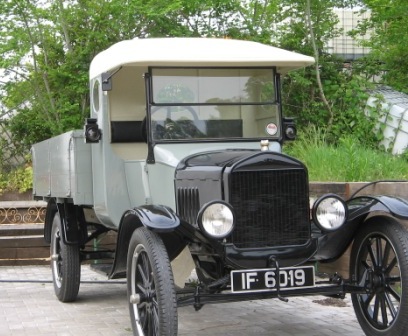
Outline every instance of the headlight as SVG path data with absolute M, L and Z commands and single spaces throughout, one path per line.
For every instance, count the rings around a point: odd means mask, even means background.
M 198 223 L 202 231 L 208 236 L 214 238 L 220 239 L 225 237 L 229 235 L 232 231 L 234 227 L 234 215 L 232 209 L 230 205 L 224 202 L 220 201 L 214 201 L 209 203 L 205 204 L 198 214 Z
M 334 231 L 338 229 L 345 223 L 347 216 L 347 208 L 345 203 L 339 196 L 335 195 L 324 195 L 316 201 L 313 206 L 312 215 L 314 220 L 316 224 L 321 230 L 326 231 Z

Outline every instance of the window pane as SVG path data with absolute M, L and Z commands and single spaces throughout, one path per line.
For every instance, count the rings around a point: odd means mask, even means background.
M 251 138 L 258 138 L 267 139 L 280 137 L 278 105 L 206 105 L 204 106 L 156 106 L 152 108 L 152 129 L 153 139 L 158 140 L 177 140 L 200 139 Z
M 269 103 L 275 102 L 275 94 L 273 76 L 273 69 L 186 69 L 172 68 L 170 69 L 153 69 L 153 103 L 191 103 L 195 104 L 199 103 L 210 104 Z

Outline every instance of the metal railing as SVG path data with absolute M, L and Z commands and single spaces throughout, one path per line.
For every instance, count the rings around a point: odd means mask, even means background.
M 21 202 L 0 202 L 0 224 L 40 224 L 44 223 L 46 211 L 46 205 L 42 202 L 25 201 Z

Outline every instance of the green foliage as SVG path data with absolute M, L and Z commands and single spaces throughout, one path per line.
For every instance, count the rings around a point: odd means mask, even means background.
M 90 62 L 95 55 L 115 42 L 144 34 L 147 19 L 138 14 L 137 7 L 142 1 L 131 2 L 124 13 L 123 0 L 93 1 L 55 0 L 45 5 L 43 1 L 35 0 L 26 1 L 8 0 L 0 3 L 0 18 L 2 25 L 0 32 L 0 68 L 4 69 L 8 81 L 0 82 L 0 106 L 11 114 L 16 114 L 9 120 L 9 128 L 13 136 L 12 142 L 20 148 L 20 152 L 27 152 L 31 144 L 72 129 L 82 127 L 83 121 L 89 114 L 88 70 Z
M 343 67 L 345 61 L 323 51 L 327 41 L 341 33 L 336 29 L 337 17 L 333 12 L 333 8 L 347 6 L 353 4 L 346 1 L 332 1 L 310 2 L 310 7 L 312 26 L 314 33 L 314 43 L 319 51 L 317 56 L 312 51 L 312 38 L 305 26 L 304 20 L 306 8 L 306 1 L 297 2 L 287 1 L 284 7 L 287 12 L 287 25 L 280 35 L 281 47 L 315 56 L 318 67 L 311 67 L 290 73 L 283 79 L 283 101 L 285 114 L 295 117 L 300 128 L 304 128 L 313 125 L 327 128 L 327 140 L 335 145 L 344 134 L 353 134 L 370 147 L 376 147 L 381 137 L 380 133 L 375 131 L 376 117 L 381 113 L 373 110 L 368 116 L 365 112 L 369 89 L 373 88 L 368 78 L 363 77 L 360 71 Z M 319 89 L 318 80 L 322 85 L 322 90 Z
M 374 87 L 365 79 L 352 71 L 343 68 L 343 62 L 330 55 L 322 55 L 321 77 L 326 98 L 330 103 L 332 108 L 332 115 L 328 114 L 325 106 L 319 97 L 316 86 L 314 70 L 310 68 L 291 73 L 284 79 L 284 104 L 285 114 L 296 117 L 299 128 L 304 128 L 310 125 L 327 128 L 327 138 L 329 142 L 336 143 L 345 134 L 352 134 L 363 141 L 368 147 L 376 147 L 381 139 L 381 133 L 374 130 L 381 113 L 380 106 L 371 108 L 368 114 L 366 105 L 370 90 Z
M 0 194 L 7 192 L 13 191 L 17 191 L 21 193 L 28 191 L 32 189 L 33 173 L 32 165 L 25 165 L 27 166 L 20 167 L 13 170 L 8 173 L 0 173 Z
M 289 145 L 285 149 L 286 153 L 295 157 L 305 163 L 309 170 L 309 177 L 310 181 L 334 181 L 341 182 L 372 181 L 386 179 L 408 179 L 407 161 L 402 157 L 397 157 L 381 151 L 365 147 L 357 138 L 351 135 L 343 136 L 336 146 L 327 141 L 328 134 L 324 129 L 313 127 L 309 127 L 306 131 L 301 133 L 299 139 Z
M 404 152 L 401 154 L 401 158 L 407 162 L 408 164 L 408 148 L 405 148 Z
M 366 59 L 367 65 L 365 72 L 372 76 L 382 73 L 382 79 L 389 85 L 402 92 L 408 93 L 408 89 L 407 85 L 408 79 L 408 32 L 406 27 L 408 26 L 408 2 L 405 0 L 364 0 L 364 10 L 370 9 L 370 18 L 361 22 L 358 27 L 352 34 L 357 37 L 369 32 L 371 37 L 368 41 L 361 41 L 364 45 L 370 47 L 372 51 L 369 57 Z

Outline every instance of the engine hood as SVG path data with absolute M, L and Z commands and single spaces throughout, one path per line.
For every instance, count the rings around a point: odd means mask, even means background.
M 225 169 L 231 167 L 237 163 L 259 153 L 259 150 L 250 150 L 242 149 L 240 150 L 224 150 L 204 152 L 191 155 L 181 160 L 176 168 L 175 177 L 175 185 L 177 196 L 177 211 L 181 214 L 183 218 L 190 222 L 194 222 L 200 208 L 206 203 L 215 200 L 225 200 L 223 177 Z
M 251 170 L 291 169 L 296 168 L 303 164 L 292 158 L 282 154 L 274 152 L 260 152 L 259 150 L 241 149 L 232 149 L 230 150 L 214 151 L 195 154 L 187 157 L 180 161 L 176 169 L 176 179 L 193 179 L 197 178 L 200 179 L 213 176 L 213 178 L 220 179 L 224 171 L 232 168 L 236 171 Z
M 208 178 L 220 179 L 223 172 L 226 167 L 230 167 L 242 160 L 259 153 L 257 150 L 225 150 L 221 151 L 207 152 L 192 155 L 180 161 L 176 169 L 176 179 L 193 178 L 203 179 Z

